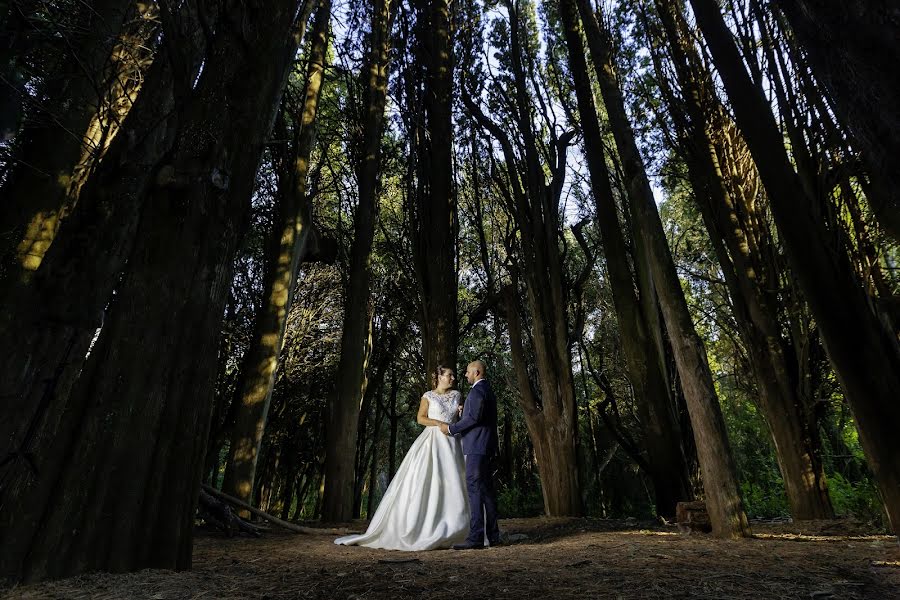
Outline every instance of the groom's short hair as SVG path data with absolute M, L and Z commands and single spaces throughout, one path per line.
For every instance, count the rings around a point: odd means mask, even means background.
M 483 361 L 479 359 L 474 359 L 470 364 L 475 366 L 482 375 L 486 375 L 486 366 Z

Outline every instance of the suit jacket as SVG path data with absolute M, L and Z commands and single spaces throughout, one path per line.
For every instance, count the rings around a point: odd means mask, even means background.
M 498 450 L 497 421 L 497 404 L 496 399 L 488 381 L 482 380 L 472 387 L 467 395 L 462 416 L 458 422 L 449 426 L 450 433 L 455 436 L 460 434 L 464 455 L 493 455 Z

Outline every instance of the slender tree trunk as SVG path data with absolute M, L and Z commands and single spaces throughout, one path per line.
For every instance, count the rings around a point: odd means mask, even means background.
M 670 519 L 674 519 L 676 503 L 692 499 L 686 463 L 681 445 L 681 435 L 674 404 L 663 367 L 662 347 L 650 326 L 658 323 L 656 297 L 650 276 L 650 264 L 647 243 L 640 228 L 634 228 L 635 250 L 633 262 L 642 296 L 637 297 L 628 264 L 628 253 L 618 219 L 613 192 L 606 173 L 603 183 L 594 184 L 595 196 L 598 191 L 603 195 L 595 197 L 599 220 L 626 360 L 645 432 L 645 442 L 658 513 Z M 607 33 L 601 30 L 586 0 L 578 0 L 590 52 L 625 176 L 628 195 L 632 202 L 654 202 L 648 179 L 627 116 L 614 65 L 611 43 Z M 602 149 L 595 141 L 587 151 L 598 153 L 593 159 L 597 165 L 606 165 Z
M 737 477 L 724 423 L 703 345 L 693 326 L 667 243 L 652 194 L 630 195 L 632 217 L 647 241 L 653 277 L 658 291 L 666 327 L 669 333 L 693 423 L 704 481 L 704 488 L 714 534 L 720 537 L 740 537 L 749 535 L 749 527 L 743 509 Z M 592 185 L 598 205 L 598 212 L 603 208 L 601 198 L 612 196 L 598 186 L 608 186 L 609 179 L 602 153 L 602 139 L 587 72 L 578 14 L 574 0 L 560 0 L 560 9 L 574 78 Z M 635 169 L 635 162 L 641 160 L 638 156 L 625 164 L 633 171 L 630 178 L 632 185 L 645 185 L 641 180 L 642 169 Z
M 298 8 L 294 1 L 283 1 L 252 9 L 242 2 L 227 3 L 224 9 L 242 28 L 221 27 L 211 39 L 205 66 L 180 113 L 175 145 L 162 164 L 153 164 L 154 184 L 139 203 L 139 226 L 127 250 L 128 267 L 108 304 L 103 327 L 69 397 L 54 439 L 36 451 L 37 474 L 20 478 L 3 491 L 0 531 L 0 574 L 12 580 L 33 581 L 98 570 L 118 572 L 147 568 L 190 568 L 193 523 L 208 431 L 218 341 L 239 226 L 249 208 L 254 176 L 296 43 L 289 34 Z
M 521 325 L 513 289 L 509 288 L 504 295 L 513 364 L 519 387 L 521 404 L 525 413 L 526 423 L 533 445 L 541 482 L 545 513 L 549 516 L 576 516 L 582 513 L 577 463 L 577 453 L 573 429 L 577 426 L 575 409 L 574 386 L 569 365 L 561 365 L 559 370 L 554 373 L 552 365 L 538 359 L 538 369 L 540 374 L 542 404 L 539 409 L 527 370 Z M 532 327 L 535 332 L 544 324 L 537 320 Z
M 423 110 L 426 133 L 416 144 L 417 186 L 410 221 L 416 274 L 419 290 L 425 374 L 433 372 L 438 364 L 456 366 L 458 339 L 456 244 L 458 225 L 452 158 L 453 125 L 452 121 L 454 64 L 450 0 L 416 0 L 417 22 L 417 55 L 425 71 Z
M 295 136 L 294 155 L 284 162 L 287 175 L 282 178 L 277 216 L 264 284 L 262 312 L 257 317 L 253 338 L 244 358 L 240 399 L 230 443 L 228 475 L 223 484 L 223 491 L 250 504 L 258 452 L 265 429 L 286 324 L 297 282 L 297 269 L 306 248 L 311 224 L 310 199 L 307 192 L 307 180 L 310 157 L 315 141 L 315 122 L 321 90 L 329 35 L 331 0 L 320 0 L 312 33 L 306 80 L 305 99 L 299 121 L 295 121 Z
M 283 520 L 287 520 L 289 516 L 292 506 L 295 492 L 297 487 L 294 480 L 296 474 L 293 469 L 288 469 L 282 483 L 281 507 L 280 518 Z
M 354 214 L 354 239 L 351 247 L 346 289 L 341 349 L 334 399 L 330 406 L 326 428 L 325 483 L 323 501 L 323 521 L 346 521 L 351 518 L 353 509 L 354 461 L 358 418 L 361 402 L 366 389 L 366 372 L 371 346 L 370 274 L 370 254 L 373 240 L 379 190 L 378 179 L 381 166 L 381 150 L 389 68 L 391 27 L 398 4 L 395 0 L 379 0 L 374 3 L 366 69 L 365 114 L 357 169 L 359 185 L 359 201 Z
M 366 443 L 368 434 L 369 418 L 371 410 L 372 398 L 369 392 L 372 388 L 371 385 L 367 385 L 367 389 L 360 407 L 359 414 L 356 449 L 355 466 L 354 470 L 355 474 L 352 515 L 352 519 L 359 519 L 361 514 L 362 498 L 367 476 L 368 453 L 366 451 Z
M 679 125 L 684 131 L 688 168 L 697 203 L 713 242 L 732 300 L 733 312 L 746 346 L 759 391 L 763 411 L 772 435 L 792 514 L 795 519 L 822 519 L 833 518 L 820 452 L 821 448 L 817 426 L 799 393 L 796 377 L 790 373 L 785 346 L 790 343 L 782 338 L 777 311 L 775 292 L 779 284 L 776 268 L 766 264 L 765 256 L 774 251 L 768 230 L 754 230 L 754 223 L 764 223 L 765 219 L 753 213 L 758 175 L 752 165 L 748 168 L 736 163 L 741 152 L 733 147 L 742 140 L 712 94 L 712 79 L 701 68 L 699 57 L 695 55 L 692 44 L 681 32 L 683 23 L 670 7 L 661 7 L 660 14 L 683 91 L 683 100 L 688 119 Z M 726 182 L 726 173 L 733 174 L 730 187 Z M 750 194 L 742 193 L 744 187 L 752 188 Z
M 384 412 L 382 408 L 381 397 L 381 389 L 379 388 L 378 397 L 376 404 L 376 411 L 372 437 L 372 444 L 370 466 L 370 470 L 368 480 L 368 486 L 367 506 L 366 510 L 367 518 L 371 519 L 376 508 L 375 503 L 375 495 L 377 486 L 378 462 L 378 447 L 383 416 Z
M 788 158 L 781 135 L 764 95 L 750 80 L 715 0 L 691 0 L 695 15 L 706 40 L 734 110 L 737 122 L 754 157 L 771 202 L 773 212 L 789 262 L 813 313 L 829 356 L 854 412 L 862 444 L 880 489 L 893 531 L 900 529 L 900 460 L 900 441 L 895 432 L 896 423 L 900 422 L 900 403 L 896 402 L 900 389 L 900 348 L 893 333 L 884 329 L 843 251 L 825 247 L 828 236 L 820 216 L 821 208 L 803 187 Z
M 835 3 L 824 0 L 777 0 L 773 3 L 783 12 L 816 77 L 826 88 L 834 110 L 841 121 L 850 131 L 866 166 L 873 192 L 868 200 L 880 224 L 896 240 L 900 240 L 900 80 L 889 75 L 900 61 L 900 45 L 896 33 L 898 25 L 896 4 L 889 0 L 853 0 Z
M 397 398 L 398 388 L 395 369 L 392 366 L 391 373 L 391 384 L 389 413 L 390 427 L 388 451 L 388 481 L 392 480 L 396 471 L 397 437 L 399 422 L 399 415 L 397 412 Z
M 504 2 L 510 23 L 510 65 L 513 82 L 515 135 L 511 136 L 483 112 L 467 94 L 463 94 L 463 101 L 477 122 L 495 138 L 502 148 L 508 179 L 500 184 L 520 234 L 519 250 L 511 284 L 503 292 L 506 316 L 520 396 L 540 473 L 545 511 L 549 516 L 576 516 L 583 513 L 577 464 L 577 408 L 571 362 L 567 313 L 568 288 L 563 275 L 564 265 L 559 246 L 559 206 L 565 178 L 566 155 L 574 132 L 567 132 L 558 137 L 551 129 L 552 164 L 544 165 L 538 146 L 524 62 L 530 50 L 521 35 L 519 7 L 511 0 Z M 518 313 L 518 273 L 523 279 L 531 329 L 539 390 L 534 389 L 526 364 L 522 327 Z M 514 152 L 512 138 L 519 143 L 520 154 Z

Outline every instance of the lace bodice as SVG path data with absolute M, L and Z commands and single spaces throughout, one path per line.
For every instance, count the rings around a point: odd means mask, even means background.
M 459 391 L 455 390 L 451 390 L 444 394 L 439 394 L 432 390 L 428 390 L 424 395 L 429 402 L 428 417 L 432 419 L 443 421 L 449 423 L 454 423 L 459 419 L 457 410 L 460 403 L 461 396 Z

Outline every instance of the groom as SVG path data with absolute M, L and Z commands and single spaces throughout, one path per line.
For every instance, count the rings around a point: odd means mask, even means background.
M 471 510 L 470 530 L 465 542 L 453 545 L 453 549 L 458 550 L 484 548 L 485 531 L 490 546 L 500 545 L 500 534 L 497 522 L 496 497 L 492 479 L 491 460 L 498 448 L 497 427 L 497 403 L 489 383 L 485 378 L 485 366 L 482 361 L 476 360 L 468 364 L 465 375 L 472 386 L 465 401 L 460 421 L 450 425 L 442 424 L 441 429 L 446 435 L 461 436 L 462 447 L 466 458 L 466 480 Z

